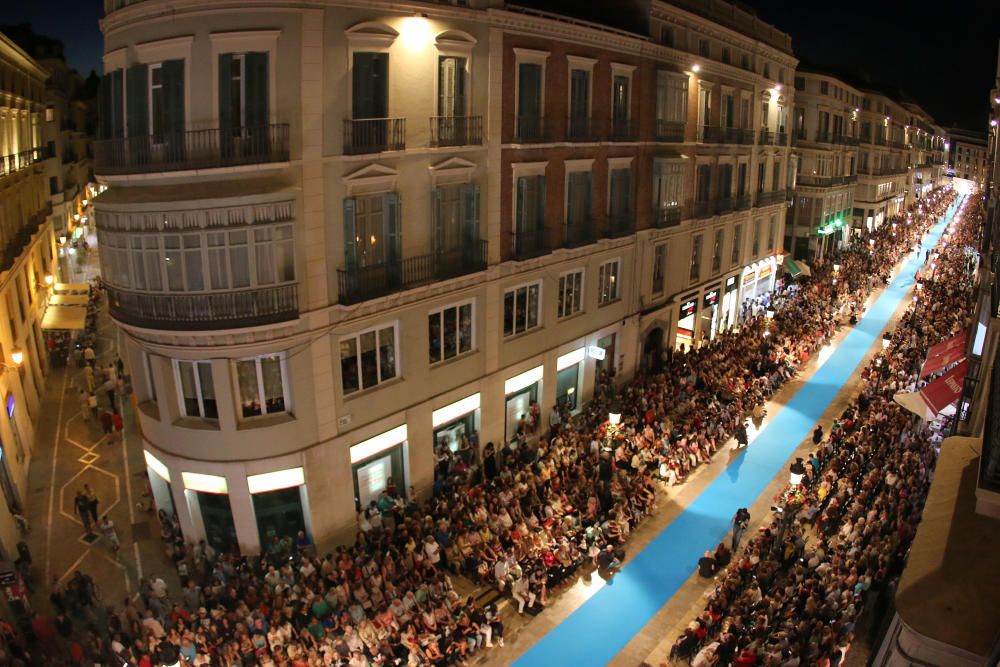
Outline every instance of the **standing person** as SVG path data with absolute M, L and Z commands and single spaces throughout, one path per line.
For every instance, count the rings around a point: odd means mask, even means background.
M 120 356 L 116 356 L 115 365 L 116 372 L 118 378 L 124 378 L 124 362 Z
M 104 410 L 100 416 L 100 420 L 103 432 L 107 436 L 112 435 L 114 429 L 112 413 L 110 410 Z M 111 444 L 113 439 L 109 438 L 107 440 L 107 444 Z
M 558 434 L 562 419 L 559 405 L 557 403 L 553 408 L 549 416 L 550 438 L 554 438 Z
M 98 418 L 98 403 L 96 394 L 94 392 L 90 392 L 87 397 L 87 405 L 92 415 L 95 419 Z
M 735 553 L 741 540 L 743 534 L 748 526 L 750 519 L 749 511 L 745 508 L 739 508 L 732 521 L 733 526 L 732 543 L 731 550 Z
M 90 501 L 79 489 L 74 500 L 74 510 L 80 518 L 84 526 L 86 532 L 86 536 L 89 537 L 93 535 L 91 528 L 90 509 Z
M 89 343 L 84 349 L 83 354 L 84 361 L 93 369 L 96 364 L 96 355 L 94 349 Z
M 114 412 L 111 416 L 113 431 L 113 436 L 111 440 L 116 443 L 121 441 L 123 436 L 124 422 L 120 412 Z
M 85 365 L 83 373 L 84 375 L 84 381 L 87 392 L 93 391 L 94 387 L 94 372 L 93 368 L 89 365 Z
M 117 412 L 116 393 L 116 381 L 111 378 L 107 378 L 102 386 L 102 389 L 106 394 L 112 411 Z
M 92 522 L 92 523 L 96 523 L 98 519 L 98 513 L 99 499 L 96 493 L 88 483 L 84 485 L 83 493 L 89 503 L 89 510 Z
M 824 434 L 822 425 L 817 424 L 816 428 L 813 433 L 812 440 L 814 445 L 818 445 L 823 439 Z
M 117 560 L 120 548 L 120 540 L 114 524 L 106 514 L 101 520 L 99 524 L 100 529 L 106 540 L 107 540 L 116 560 Z
M 79 400 L 80 410 L 82 417 L 85 422 L 88 422 L 91 414 L 89 399 L 91 394 L 86 389 L 79 389 Z

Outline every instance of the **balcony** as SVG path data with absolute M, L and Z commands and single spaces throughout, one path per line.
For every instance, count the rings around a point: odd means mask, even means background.
M 857 182 L 857 175 L 832 176 L 810 175 L 799 175 L 797 178 L 797 184 L 805 186 L 824 187 L 830 187 L 853 183 Z
M 777 137 L 778 133 L 765 129 L 761 129 L 758 134 L 758 145 L 775 145 L 777 142 Z
M 612 212 L 608 215 L 607 222 L 607 236 L 610 238 L 620 238 L 634 233 L 634 217 L 631 212 L 619 213 Z
M 684 141 L 685 123 L 681 122 L 661 120 L 656 120 L 656 140 L 662 142 L 671 142 L 678 143 Z
M 94 142 L 95 170 L 98 174 L 107 175 L 135 174 L 212 168 L 289 161 L 289 133 L 287 124 L 274 124 L 261 127 L 197 130 L 165 134 L 99 140 Z
M 568 223 L 564 226 L 564 247 L 569 248 L 574 248 L 593 243 L 595 240 L 593 225 L 590 220 Z
M 637 124 L 631 119 L 612 118 L 610 123 L 609 132 L 609 141 L 635 141 L 638 137 Z
M 592 118 L 588 116 L 570 116 L 567 120 L 567 140 L 577 142 L 592 142 L 598 140 L 599 134 Z
M 524 260 L 550 253 L 548 237 L 548 228 L 544 227 L 512 232 L 511 259 L 518 260 Z
M 45 147 L 36 147 L 36 148 L 9 155 L 0 156 L 0 177 L 8 175 L 51 157 L 49 150 Z
M 714 214 L 715 204 L 713 200 L 706 200 L 704 201 L 695 201 L 692 206 L 692 218 L 699 219 L 710 217 Z
M 776 135 L 776 145 L 781 146 L 787 146 L 789 137 L 787 132 L 779 131 Z
M 669 207 L 654 207 L 652 211 L 652 226 L 660 229 L 678 226 L 681 222 L 683 215 L 681 206 L 671 206 Z
M 27 217 L 23 225 L 17 230 L 16 234 L 6 240 L 6 246 L 0 252 L 0 273 L 10 269 L 50 214 L 52 213 L 52 204 L 48 202 L 33 215 Z
M 371 119 L 344 119 L 344 131 L 343 154 L 348 155 L 357 155 L 393 151 L 405 150 L 405 118 L 375 118 Z
M 338 270 L 339 303 L 346 305 L 354 304 L 421 285 L 485 270 L 487 263 L 487 240 L 477 240 L 457 249 L 406 258 L 400 261 L 387 262 L 370 266 Z
M 886 165 L 872 167 L 862 166 L 858 168 L 859 174 L 874 176 L 886 176 L 904 174 L 908 172 L 908 167 L 904 166 L 900 167 L 894 167 Z
M 743 194 L 735 198 L 733 208 L 738 211 L 746 210 L 751 208 L 753 199 L 750 194 Z
M 430 121 L 430 146 L 435 147 L 446 147 L 476 145 L 482 145 L 482 116 L 431 116 Z
M 859 138 L 859 142 L 879 146 L 886 146 L 886 141 L 884 137 L 878 136 L 873 137 L 869 134 L 862 133 Z
M 853 146 L 857 146 L 859 143 L 859 138 L 849 135 L 841 134 L 833 134 L 833 143 L 842 145 Z
M 785 203 L 787 194 L 785 190 L 778 190 L 774 191 L 757 193 L 755 207 L 762 207 L 772 205 L 778 203 Z
M 894 141 L 890 141 L 889 146 L 894 149 L 905 150 L 911 149 L 912 147 L 911 145 L 904 142 Z
M 293 283 L 274 287 L 212 293 L 188 294 L 170 294 L 127 291 L 108 285 L 106 289 L 112 317 L 124 324 L 151 329 L 196 331 L 238 328 L 278 323 L 298 319 L 297 284 Z
M 538 143 L 547 141 L 548 137 L 545 130 L 544 119 L 538 116 L 517 116 L 515 120 L 515 141 L 522 143 Z
M 723 129 L 722 143 L 738 145 L 752 145 L 754 140 L 754 135 L 753 131 L 739 128 L 728 127 Z
M 808 142 L 808 136 L 804 129 L 801 130 L 793 134 L 792 138 L 793 146 L 804 142 Z
M 833 135 L 829 132 L 825 132 L 817 131 L 815 137 L 815 142 L 820 143 L 832 143 Z
M 699 143 L 718 144 L 724 143 L 724 134 L 721 127 L 706 125 L 700 125 L 698 128 L 697 139 Z

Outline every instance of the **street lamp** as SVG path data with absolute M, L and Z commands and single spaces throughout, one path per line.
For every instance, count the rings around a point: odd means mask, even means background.
M 16 366 L 20 366 L 23 361 L 23 351 L 18 347 L 14 347 L 11 352 L 11 358 L 13 362 Z

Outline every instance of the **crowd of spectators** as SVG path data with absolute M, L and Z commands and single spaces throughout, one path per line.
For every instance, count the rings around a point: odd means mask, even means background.
M 805 461 L 801 485 L 789 486 L 776 500 L 777 510 L 722 572 L 704 610 L 673 644 L 672 657 L 689 659 L 696 667 L 769 665 L 784 667 L 840 664 L 853 641 L 858 616 L 876 594 L 900 575 L 929 489 L 944 422 L 928 423 L 891 400 L 897 392 L 917 390 L 925 381 L 918 376 L 928 348 L 970 327 L 975 264 L 965 253 L 966 247 L 974 247 L 982 212 L 977 203 L 965 206 L 937 250 L 924 255 L 925 264 L 918 275 L 919 295 L 895 329 L 888 347 L 863 370 L 861 392 Z M 905 215 L 886 227 L 901 236 L 906 228 L 924 229 Z M 928 209 L 939 217 L 953 197 L 945 197 Z
M 184 586 L 172 593 L 158 576 L 142 582 L 139 593 L 117 606 L 103 606 L 91 596 L 68 591 L 55 606 L 82 625 L 39 647 L 51 665 L 82 654 L 98 662 L 113 655 L 142 667 L 177 656 L 182 664 L 239 666 L 402 665 L 410 666 L 463 664 L 473 654 L 503 641 L 504 623 L 496 605 L 482 606 L 454 591 L 453 576 L 461 575 L 510 597 L 517 613 L 539 612 L 555 589 L 569 581 L 582 565 L 612 570 L 622 561 L 628 536 L 656 505 L 658 487 L 682 483 L 696 467 L 708 462 L 757 408 L 830 338 L 842 322 L 858 316 L 870 291 L 888 279 L 888 270 L 926 228 L 937 208 L 890 232 L 886 224 L 872 235 L 872 246 L 850 248 L 833 261 L 819 262 L 807 284 L 785 284 L 750 310 L 740 326 L 700 348 L 670 355 L 662 372 L 642 374 L 618 389 L 610 376 L 600 377 L 594 399 L 574 418 L 549 419 L 549 431 L 542 433 L 539 414 L 533 414 L 519 441 L 479 448 L 475 434 L 461 442 L 458 452 L 438 451 L 434 493 L 423 505 L 390 486 L 359 514 L 356 541 L 319 558 L 305 535 L 274 541 L 258 559 L 216 553 L 207 543 L 187 544 L 168 517 L 161 517 L 162 530 Z M 607 414 L 613 406 L 624 414 L 620 425 L 608 427 Z M 44 636 L 51 620 L 40 615 L 35 636 Z M 914 461 L 905 470 L 920 470 Z

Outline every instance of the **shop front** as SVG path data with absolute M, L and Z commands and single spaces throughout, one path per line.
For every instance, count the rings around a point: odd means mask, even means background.
M 695 332 L 698 300 L 698 294 L 691 294 L 681 300 L 679 310 L 677 327 L 674 347 L 678 349 L 682 347 L 689 350 L 693 344 Z
M 579 411 L 583 364 L 586 350 L 583 346 L 557 358 L 556 403 L 559 408 L 575 414 Z
M 305 515 L 304 508 L 308 506 L 303 467 L 298 467 L 261 474 L 248 476 L 247 481 L 252 500 L 262 553 L 267 553 L 269 546 L 285 536 L 294 539 L 300 530 L 309 535 Z
M 444 445 L 452 452 L 458 452 L 463 436 L 470 436 L 479 429 L 480 409 L 480 394 L 476 393 L 432 412 L 432 424 L 435 447 Z
M 613 333 L 603 337 L 597 341 L 596 346 L 604 351 L 604 356 L 595 355 L 596 363 L 595 361 L 596 377 L 600 378 L 603 373 L 613 374 L 615 369 L 616 339 L 616 334 Z
M 401 497 L 405 497 L 407 472 L 407 426 L 404 424 L 350 447 L 350 454 L 356 510 L 360 510 L 379 498 L 383 490 L 395 488 L 396 494 Z
M 713 340 L 716 334 L 719 321 L 719 305 L 720 285 L 715 285 L 707 290 L 702 297 L 700 332 L 700 338 L 703 342 Z
M 544 367 L 540 365 L 506 380 L 505 385 L 505 438 L 508 442 L 517 436 L 519 422 L 530 415 L 531 405 L 538 402 L 541 392 L 541 385 L 544 374 Z
M 192 516 L 200 516 L 206 540 L 220 553 L 238 551 L 239 545 L 228 490 L 226 477 L 200 473 L 182 472 L 182 477 L 185 493 Z
M 732 275 L 725 282 L 721 314 L 718 328 L 720 333 L 727 331 L 735 325 L 737 321 L 738 311 L 738 302 L 737 298 L 739 285 L 739 275 Z
M 741 308 L 741 316 L 747 315 L 755 299 L 759 299 L 757 306 L 761 306 L 766 299 L 761 298 L 773 291 L 778 260 L 778 256 L 770 256 L 744 268 L 742 275 L 739 301 Z

